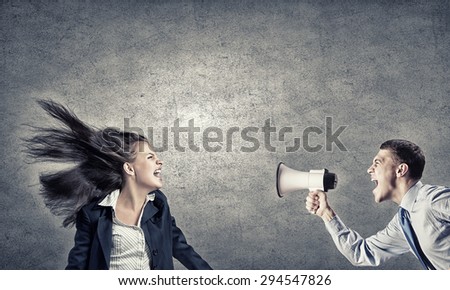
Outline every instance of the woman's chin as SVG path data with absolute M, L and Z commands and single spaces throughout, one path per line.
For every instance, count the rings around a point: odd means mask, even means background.
M 158 182 L 155 182 L 150 185 L 145 186 L 147 187 L 147 192 L 152 192 L 156 190 L 161 189 L 163 185 L 162 181 Z
M 158 189 L 162 188 L 163 184 L 163 182 L 161 178 L 157 183 L 156 181 L 155 187 Z
M 162 177 L 155 177 L 150 180 L 151 185 L 150 183 L 151 188 L 152 187 L 155 187 L 157 189 L 161 188 L 163 185 L 163 181 Z

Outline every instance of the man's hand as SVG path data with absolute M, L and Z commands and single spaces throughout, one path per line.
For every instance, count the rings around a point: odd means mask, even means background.
M 331 208 L 328 203 L 327 196 L 325 192 L 318 190 L 310 192 L 309 192 L 308 196 L 306 199 L 306 209 L 312 214 L 314 214 L 320 217 L 326 222 L 330 221 L 335 215 L 334 211 Z

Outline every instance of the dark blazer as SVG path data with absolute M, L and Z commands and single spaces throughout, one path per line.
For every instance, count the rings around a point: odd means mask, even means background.
M 151 255 L 151 269 L 174 269 L 173 261 L 172 257 L 176 258 L 188 269 L 211 269 L 207 262 L 202 259 L 187 242 L 181 230 L 176 226 L 175 219 L 171 216 L 166 196 L 160 191 L 156 189 L 154 202 L 149 201 L 146 206 L 142 216 L 141 227 L 144 233 Z M 98 205 L 101 200 L 97 199 L 82 208 L 77 215 L 76 225 L 75 244 L 69 253 L 67 269 L 109 269 L 112 238 L 112 207 L 106 207 Z

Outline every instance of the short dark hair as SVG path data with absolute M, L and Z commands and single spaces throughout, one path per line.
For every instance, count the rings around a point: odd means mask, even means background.
M 410 177 L 418 181 L 422 176 L 423 171 L 425 166 L 425 157 L 423 152 L 421 148 L 417 145 L 409 141 L 400 139 L 393 139 L 384 142 L 380 147 L 380 149 L 388 150 L 392 152 L 394 156 L 394 161 L 401 163 L 406 163 L 409 168 L 408 172 Z

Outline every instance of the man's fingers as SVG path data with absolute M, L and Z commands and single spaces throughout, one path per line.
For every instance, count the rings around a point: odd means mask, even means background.
M 310 197 L 315 200 L 319 200 L 323 193 L 322 191 L 311 191 L 310 193 L 309 191 L 308 197 Z
M 314 214 L 316 213 L 317 209 L 314 209 L 310 207 L 306 206 L 306 210 L 307 209 L 309 213 Z
M 306 201 L 306 206 L 312 208 L 317 208 L 319 207 L 319 203 L 316 202 Z
M 306 203 L 312 205 L 316 206 L 318 207 L 320 203 L 319 203 L 318 199 L 313 198 L 309 196 L 306 199 Z
M 306 201 L 309 202 L 313 203 L 316 199 L 312 197 L 308 196 L 307 195 Z
M 305 204 L 306 206 L 306 208 L 310 213 L 315 214 L 319 207 L 319 203 L 315 201 L 307 200 Z
M 314 199 L 316 197 L 318 197 L 318 192 L 316 191 L 311 191 L 310 193 L 309 191 L 308 197 L 310 197 Z
M 306 209 L 312 214 L 316 214 L 316 213 L 320 206 L 320 198 L 324 196 L 325 195 L 322 191 L 318 190 L 314 191 L 309 192 L 307 197 L 306 198 L 306 203 L 305 201 Z

